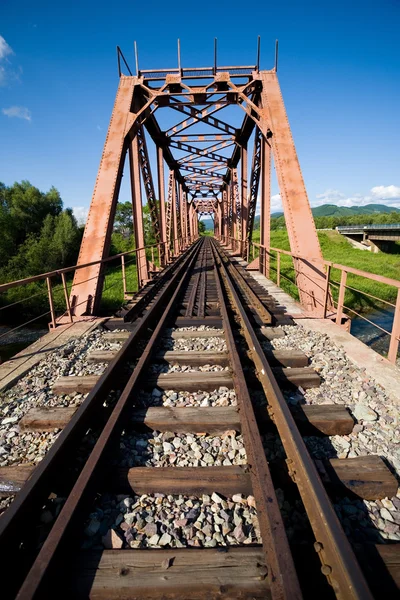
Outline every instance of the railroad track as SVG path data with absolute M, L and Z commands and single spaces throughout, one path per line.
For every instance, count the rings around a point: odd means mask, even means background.
M 116 327 L 130 329 L 130 333 L 112 332 L 113 339 L 126 339 L 121 350 L 101 352 L 91 360 L 110 363 L 103 375 L 61 378 L 53 385 L 56 393 L 89 392 L 79 409 L 37 413 L 25 427 L 48 428 L 56 423 L 64 429 L 42 462 L 32 472 L 25 470 L 25 484 L 0 521 L 0 547 L 6 550 L 1 564 L 3 597 L 23 599 L 55 597 L 103 599 L 170 598 L 298 598 L 305 597 L 372 598 L 369 583 L 337 518 L 331 500 L 301 435 L 308 428 L 323 434 L 350 433 L 354 421 L 342 407 L 291 410 L 281 392 L 285 386 L 300 385 L 304 387 L 318 385 L 319 379 L 299 352 L 265 350 L 263 342 L 282 333 L 274 327 L 283 317 L 275 302 L 253 284 L 240 267 L 234 266 L 218 243 L 205 237 L 186 251 L 122 313 L 126 326 L 118 319 Z M 298 539 L 289 539 L 282 513 L 279 489 L 286 485 L 307 519 Z M 261 436 L 267 431 L 281 440 L 285 461 L 268 460 Z M 44 527 L 39 518 L 47 501 L 57 505 L 56 518 Z M 89 430 L 94 441 L 82 457 L 82 445 Z M 194 350 L 188 350 L 184 340 L 190 340 Z M 386 486 L 395 485 L 388 476 Z

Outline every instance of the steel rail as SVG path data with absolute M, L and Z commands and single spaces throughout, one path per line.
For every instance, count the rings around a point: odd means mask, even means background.
M 165 270 L 164 279 L 166 284 L 153 304 L 138 322 L 136 327 L 91 391 L 72 417 L 44 458 L 36 467 L 33 473 L 0 520 L 0 546 L 9 550 L 4 554 L 0 569 L 4 598 L 8 598 L 18 584 L 18 577 L 9 578 L 9 570 L 16 564 L 21 565 L 27 559 L 22 551 L 32 515 L 40 508 L 54 488 L 68 454 L 72 452 L 92 424 L 93 417 L 98 417 L 105 399 L 112 388 L 124 383 L 122 369 L 137 347 L 137 342 L 150 326 L 154 326 L 163 304 L 173 290 L 177 279 L 191 257 L 199 248 L 199 241 Z M 23 568 L 19 568 L 19 573 L 23 572 Z M 12 586 L 9 590 L 6 586 Z
M 255 293 L 251 288 L 243 276 L 235 267 L 231 261 L 227 262 L 227 267 L 235 281 L 239 287 L 241 291 L 245 296 L 248 302 L 258 313 L 260 317 L 261 317 L 265 324 L 272 324 L 273 318 L 271 312 L 264 305 Z M 225 257 L 226 260 L 226 254 Z
M 263 351 L 261 345 L 245 311 L 222 259 L 222 256 L 215 242 L 211 242 L 220 257 L 219 267 L 227 290 L 239 317 L 244 335 L 257 371 L 257 375 L 265 393 L 269 406 L 268 412 L 277 429 L 287 456 L 287 462 L 290 474 L 298 488 L 316 539 L 314 547 L 320 558 L 322 565 L 321 570 L 331 584 L 336 595 L 341 600 L 374 600 L 349 542 L 342 528 L 315 466 Z
M 171 309 L 175 307 L 178 297 L 194 263 L 200 249 L 201 243 L 190 250 L 182 263 L 181 267 L 171 280 L 167 290 L 174 289 L 173 293 L 156 326 L 133 372 L 97 441 L 78 478 L 20 589 L 16 597 L 17 600 L 30 600 L 42 598 L 47 591 L 46 586 L 63 548 L 73 536 L 73 526 L 85 512 L 85 508 L 90 501 L 90 493 L 94 491 L 94 487 L 100 474 L 99 470 L 105 455 L 111 444 L 115 442 L 124 425 L 123 418 L 131 407 L 132 397 L 149 362 L 161 333 L 171 313 Z
M 217 265 L 218 256 L 215 246 L 212 245 L 215 278 L 223 324 L 232 371 L 232 375 L 238 403 L 242 434 L 244 438 L 253 492 L 256 502 L 262 540 L 267 563 L 269 584 L 273 600 L 281 599 L 292 600 L 301 599 L 302 595 L 295 567 L 287 538 L 283 521 L 260 435 L 254 435 L 255 430 L 258 434 L 258 427 L 241 362 L 233 334 L 221 281 L 224 275 L 219 272 Z
M 199 290 L 199 298 L 197 310 L 198 317 L 204 318 L 206 309 L 205 302 L 206 304 L 206 281 L 207 253 L 206 249 L 204 249 L 202 258 L 200 278 L 199 285 L 200 289 Z

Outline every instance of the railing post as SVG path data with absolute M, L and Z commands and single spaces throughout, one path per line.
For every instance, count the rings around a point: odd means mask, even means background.
M 344 270 L 342 270 L 340 284 L 338 302 L 337 307 L 336 324 L 340 326 L 342 318 L 344 301 L 346 286 L 347 276 L 347 272 Z
M 49 303 L 51 316 L 52 326 L 54 328 L 56 328 L 56 324 L 55 313 L 53 297 L 52 290 L 52 286 L 50 277 L 46 278 L 48 293 Z
M 324 318 L 325 319 L 326 318 L 327 306 L 329 294 L 329 287 L 330 279 L 331 265 L 328 265 L 326 275 L 326 280 L 324 294 L 323 319 Z
M 151 248 L 152 262 L 154 265 L 154 248 L 152 245 Z
M 61 274 L 63 288 L 67 311 L 71 324 L 73 321 L 70 303 L 68 290 L 66 282 L 65 274 L 63 271 Z
M 161 255 L 160 244 L 157 244 L 158 255 L 159 267 L 163 266 L 161 264 Z
M 400 334 L 400 287 L 398 290 L 395 310 L 393 323 L 392 327 L 390 343 L 388 355 L 388 360 L 393 363 L 396 363 L 399 344 Z
M 140 250 L 135 249 L 136 259 L 137 272 L 138 286 L 138 292 L 141 288 L 141 278 L 140 271 L 141 267 L 139 258 L 139 254 Z
M 122 273 L 123 289 L 124 299 L 126 298 L 127 292 L 126 280 L 125 261 L 125 257 L 123 256 L 121 256 L 121 265 Z
M 280 288 L 280 253 L 278 250 L 277 255 L 277 284 Z

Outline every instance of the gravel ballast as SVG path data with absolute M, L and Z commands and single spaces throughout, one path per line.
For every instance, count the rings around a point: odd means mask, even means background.
M 261 543 L 261 538 L 254 497 L 238 494 L 229 499 L 214 493 L 209 495 L 205 494 L 198 498 L 192 496 L 155 494 L 129 497 L 125 496 L 103 496 L 87 520 L 84 531 L 85 537 L 83 544 L 84 548 L 100 547 L 105 548 L 153 548 L 214 547 Z

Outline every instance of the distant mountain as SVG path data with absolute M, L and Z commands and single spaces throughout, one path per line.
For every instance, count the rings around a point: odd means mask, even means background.
M 328 204 L 326 204 L 312 208 L 312 213 L 314 217 L 332 216 L 336 217 L 349 216 L 364 214 L 389 213 L 395 212 L 400 214 L 400 209 L 398 208 L 388 206 L 381 204 L 370 204 L 363 206 L 359 206 L 345 207 Z M 203 220 L 207 229 L 212 230 L 214 226 L 212 218 Z M 259 230 L 260 224 L 260 216 L 256 215 L 254 222 L 254 228 Z M 277 218 L 283 216 L 284 212 L 276 212 L 271 214 L 271 218 Z
M 400 213 L 400 209 L 380 204 L 370 204 L 363 206 L 359 206 L 345 207 L 328 204 L 325 204 L 321 206 L 313 208 L 312 211 L 313 215 L 317 217 L 328 216 L 351 216 L 363 214 L 389 213 L 394 212 Z

